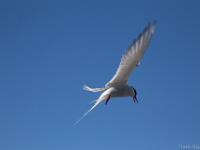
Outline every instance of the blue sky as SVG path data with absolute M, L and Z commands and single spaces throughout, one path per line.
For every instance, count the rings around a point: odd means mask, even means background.
M 191 0 L 172 0 L 164 1 L 154 0 L 150 1 L 146 0 L 102 1 L 87 0 L 83 1 L 53 0 L 20 1 L 9 0 L 0 2 L 0 75 L 0 149 L 9 150 L 94 150 L 107 150 L 160 149 L 164 150 L 179 149 L 179 144 L 199 144 L 200 134 L 200 98 L 199 94 L 200 84 L 200 43 L 200 18 L 199 2 Z M 148 22 L 157 19 L 157 26 L 155 35 L 148 50 L 143 59 L 140 66 L 130 78 L 129 83 L 137 89 L 139 104 L 134 104 L 129 97 L 109 102 L 107 106 L 103 104 L 98 107 L 76 126 L 72 124 L 90 107 L 89 102 L 95 99 L 100 95 L 84 92 L 81 85 L 86 84 L 96 87 L 102 87 L 114 74 L 121 56 L 132 41 L 141 32 Z

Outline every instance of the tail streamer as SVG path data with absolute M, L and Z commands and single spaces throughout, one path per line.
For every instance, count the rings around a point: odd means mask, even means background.
M 95 104 L 85 113 L 83 114 L 81 118 L 74 123 L 74 125 L 77 125 L 81 120 L 87 116 L 89 112 L 90 112 L 99 104 L 100 104 L 101 101 L 100 100 L 96 100 Z

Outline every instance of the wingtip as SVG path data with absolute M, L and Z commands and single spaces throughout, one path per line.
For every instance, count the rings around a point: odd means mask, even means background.
M 82 87 L 83 90 L 85 90 L 87 86 L 85 83 Z
M 154 20 L 150 22 L 149 21 L 147 28 L 150 27 L 154 27 L 154 29 L 157 24 L 157 22 L 158 21 Z
M 83 90 L 87 91 L 91 88 L 87 85 L 85 83 L 82 88 L 83 88 Z
M 153 21 L 149 23 L 149 28 L 151 29 L 151 33 L 154 34 L 155 30 L 155 29 L 157 22 L 158 21 L 154 20 Z

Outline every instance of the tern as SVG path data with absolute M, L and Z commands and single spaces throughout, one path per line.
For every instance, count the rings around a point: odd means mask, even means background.
M 84 114 L 83 115 L 75 124 L 79 123 L 83 118 L 97 106 L 102 102 L 106 102 L 104 103 L 107 104 L 111 98 L 120 97 L 132 97 L 133 102 L 136 103 L 138 102 L 137 97 L 137 93 L 136 89 L 132 86 L 128 85 L 128 79 L 131 74 L 136 67 L 139 66 L 141 60 L 151 40 L 155 30 L 156 22 L 157 21 L 152 21 L 154 22 L 150 22 L 144 29 L 143 32 L 139 34 L 139 36 L 135 39 L 122 57 L 120 63 L 116 72 L 112 79 L 102 88 L 92 88 L 86 85 L 83 86 L 83 89 L 90 92 L 100 92 L 102 93 L 98 99 L 94 101 L 94 105 Z

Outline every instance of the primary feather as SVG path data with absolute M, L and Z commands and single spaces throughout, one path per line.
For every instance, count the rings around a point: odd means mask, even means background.
M 116 86 L 123 85 L 127 84 L 128 79 L 130 75 L 136 66 L 138 66 L 142 57 L 143 57 L 145 51 L 149 44 L 155 29 L 156 22 L 155 21 L 151 23 L 150 23 L 138 37 L 131 45 L 127 50 L 123 56 L 122 55 L 121 61 L 117 70 L 115 74 L 111 80 L 105 85 L 107 86 Z

